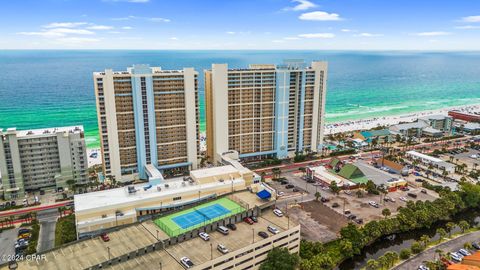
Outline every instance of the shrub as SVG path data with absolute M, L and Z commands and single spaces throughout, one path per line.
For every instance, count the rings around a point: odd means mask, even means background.
M 405 260 L 409 258 L 411 255 L 411 250 L 406 248 L 407 249 L 403 249 L 401 250 L 399 255 L 401 259 Z

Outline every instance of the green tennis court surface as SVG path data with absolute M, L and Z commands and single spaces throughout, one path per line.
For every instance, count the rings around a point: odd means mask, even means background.
M 203 226 L 244 211 L 246 210 L 235 202 L 227 198 L 222 198 L 217 200 L 207 203 L 160 218 L 155 220 L 154 223 L 159 227 L 167 234 L 171 237 L 176 236 L 199 227 Z

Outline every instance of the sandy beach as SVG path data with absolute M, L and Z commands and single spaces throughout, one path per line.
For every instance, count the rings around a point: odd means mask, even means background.
M 472 113 L 476 112 L 480 112 L 480 104 L 475 104 L 473 105 L 459 106 L 444 108 L 436 110 L 423 111 L 419 112 L 411 113 L 403 115 L 392 116 L 378 117 L 365 119 L 351 120 L 341 122 L 331 123 L 327 123 L 325 126 L 325 135 L 332 134 L 357 130 L 366 130 L 380 126 L 388 126 L 397 124 L 401 122 L 415 122 L 419 118 L 426 116 L 433 115 L 448 115 L 448 111 L 455 110 Z

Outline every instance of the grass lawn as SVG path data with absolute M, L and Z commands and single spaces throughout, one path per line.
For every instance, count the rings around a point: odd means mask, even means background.
M 194 229 L 214 222 L 222 219 L 228 216 L 231 216 L 246 210 L 238 204 L 231 200 L 227 198 L 222 198 L 217 200 L 210 202 L 191 208 L 160 218 L 155 220 L 154 223 L 167 234 L 171 237 L 179 235 L 183 233 Z M 196 209 L 200 209 L 217 204 L 218 204 L 230 211 L 229 213 L 215 218 L 211 219 L 205 221 L 184 229 L 177 224 L 173 219 L 173 218 L 177 217 L 196 211 Z

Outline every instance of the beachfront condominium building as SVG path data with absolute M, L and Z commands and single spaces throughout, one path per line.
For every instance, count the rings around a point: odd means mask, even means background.
M 219 162 L 221 154 L 229 150 L 235 150 L 239 152 L 239 157 L 243 159 L 257 159 L 270 157 L 285 158 L 301 153 L 310 151 L 315 152 L 322 148 L 325 113 L 325 108 L 327 73 L 327 62 L 313 62 L 309 68 L 303 60 L 286 60 L 282 65 L 252 65 L 248 68 L 236 69 L 229 69 L 227 64 L 212 64 L 212 70 L 205 70 L 205 80 L 207 139 L 207 156 L 215 162 Z
M 97 104 L 97 109 L 104 174 L 118 181 L 131 181 L 137 179 L 146 179 L 152 174 L 154 170 L 172 173 L 196 168 L 198 162 L 199 140 L 198 73 L 192 68 L 185 68 L 181 70 L 163 70 L 158 67 L 150 67 L 146 65 L 135 65 L 125 71 L 116 72 L 109 69 L 102 72 L 97 72 L 93 74 Z
M 87 161 L 83 127 L 78 126 L 76 127 L 65 127 L 18 131 L 14 128 L 10 128 L 5 131 L 0 129 L 0 171 L 2 183 L 2 191 L 5 199 L 12 199 L 24 197 L 26 191 L 32 191 L 43 189 L 54 188 L 58 190 L 63 189 L 73 184 L 82 185 L 87 183 Z M 69 180 L 75 180 L 70 184 Z

